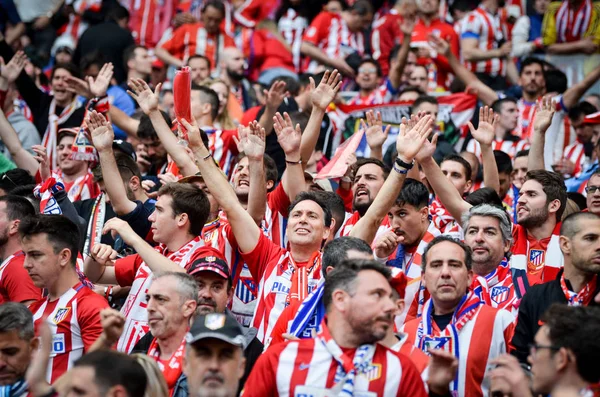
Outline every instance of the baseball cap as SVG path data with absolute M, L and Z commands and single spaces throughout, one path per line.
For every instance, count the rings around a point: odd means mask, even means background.
M 230 279 L 230 272 L 228 264 L 219 251 L 211 247 L 204 247 L 199 251 L 201 252 L 200 257 L 192 262 L 187 271 L 188 275 L 193 276 L 193 275 L 203 271 L 210 271 L 215 273 L 226 279 Z
M 112 144 L 113 149 L 116 149 L 133 158 L 134 161 L 137 161 L 137 156 L 134 148 L 132 144 L 126 141 L 120 139 L 117 139 L 113 140 L 113 146 Z
M 316 173 L 311 173 L 305 170 L 304 175 L 305 173 L 305 178 L 309 179 L 322 189 L 324 191 L 329 192 L 333 192 L 333 189 L 331 183 L 328 179 L 315 179 L 317 175 Z
M 66 135 L 75 137 L 78 135 L 79 129 L 80 128 L 63 128 L 57 131 L 57 143 L 59 143 L 62 138 Z
M 191 183 L 204 181 L 202 176 L 200 172 L 197 172 L 196 174 L 184 177 L 179 180 L 178 179 L 178 183 Z
M 238 346 L 243 348 L 245 344 L 245 339 L 242 328 L 235 318 L 229 314 L 223 313 L 211 313 L 206 315 L 201 315 L 196 318 L 185 338 L 188 344 L 193 344 L 204 339 L 218 339 L 233 345 Z

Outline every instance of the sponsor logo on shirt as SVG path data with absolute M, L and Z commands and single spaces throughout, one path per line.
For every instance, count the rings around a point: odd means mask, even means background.
M 52 347 L 51 356 L 54 356 L 58 354 L 62 354 L 66 352 L 65 339 L 65 338 L 64 334 L 61 333 L 53 335 L 52 340 Z

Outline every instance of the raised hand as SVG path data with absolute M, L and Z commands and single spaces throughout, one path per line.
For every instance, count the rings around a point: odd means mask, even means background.
M 403 241 L 403 237 L 398 236 L 393 230 L 384 233 L 376 239 L 374 249 L 374 253 L 377 258 L 387 258 L 395 251 L 399 244 Z
M 404 35 L 406 35 L 411 36 L 414 29 L 416 23 L 416 19 L 415 15 L 406 15 L 399 23 L 400 29 Z
M 428 42 L 437 53 L 446 56 L 448 55 L 450 51 L 450 44 L 438 36 L 431 33 L 428 37 Z
M 283 116 L 278 112 L 273 119 L 274 123 L 273 127 L 276 133 L 278 141 L 286 156 L 291 155 L 298 156 L 291 159 L 287 160 L 294 161 L 299 157 L 302 131 L 297 123 L 295 129 L 289 115 L 286 111 Z
M 27 57 L 23 51 L 18 51 L 5 66 L 4 61 L 1 57 L 0 60 L 0 76 L 6 79 L 10 84 L 16 80 L 23 69 L 27 60 Z
M 110 346 L 116 343 L 120 337 L 124 330 L 125 318 L 120 312 L 114 309 L 110 308 L 106 308 L 100 311 L 101 324 L 103 330 L 101 336 L 105 340 L 106 344 Z
M 204 144 L 201 137 L 200 130 L 195 119 L 194 119 L 192 115 L 192 125 L 186 120 L 182 118 L 181 122 L 185 128 L 188 133 L 188 137 L 189 147 L 194 153 L 200 152 L 199 154 L 203 156 L 206 154 L 209 154 L 209 151 Z
M 111 231 L 113 235 L 118 234 L 122 239 L 125 243 L 131 246 L 136 239 L 141 239 L 141 237 L 135 233 L 135 232 L 127 222 L 118 218 L 112 218 L 105 223 L 102 233 L 103 235 Z
M 158 109 L 159 101 L 159 96 L 162 84 L 163 83 L 158 84 L 154 92 L 153 92 L 144 80 L 139 78 L 137 79 L 131 79 L 128 84 L 130 90 L 127 91 L 130 96 L 137 102 L 144 113 L 148 115 L 150 113 Z
M 423 162 L 424 160 L 432 158 L 435 152 L 439 135 L 435 133 L 431 140 L 426 139 L 421 148 L 415 157 L 418 162 Z
M 90 92 L 93 97 L 103 97 L 106 93 L 111 81 L 113 74 L 113 70 L 114 68 L 112 62 L 104 64 L 96 78 L 89 76 L 86 77 Z
M 400 126 L 400 131 L 396 143 L 397 152 L 400 159 L 405 162 L 412 162 L 412 161 L 418 153 L 432 131 L 433 119 L 431 116 L 427 115 L 419 120 L 414 127 L 409 129 L 408 125 L 403 122 Z
M 40 145 L 33 145 L 31 149 L 35 152 L 34 159 L 38 161 L 40 165 L 40 176 L 43 182 L 50 178 L 51 176 L 50 166 L 47 154 L 47 150 L 44 146 Z
M 94 261 L 101 265 L 105 265 L 109 262 L 114 261 L 117 257 L 118 253 L 110 245 L 102 244 L 95 244 L 91 250 L 90 255 Z
M 238 128 L 238 132 L 240 136 L 239 140 L 234 137 L 239 148 L 249 159 L 256 160 L 263 160 L 266 145 L 265 140 L 265 130 L 259 125 L 257 121 L 252 121 L 247 128 L 240 126 Z
M 269 90 L 263 90 L 266 100 L 266 107 L 273 111 L 277 110 L 283 101 L 289 94 L 285 81 L 278 80 L 274 82 L 271 86 Z
M 376 117 L 373 111 L 367 111 L 366 114 L 367 122 L 361 119 L 361 125 L 365 132 L 367 142 L 372 151 L 374 148 L 377 150 L 381 149 L 388 136 L 391 126 L 387 125 L 384 131 L 383 126 L 382 118 L 380 112 L 377 112 Z
M 86 81 L 76 77 L 72 76 L 66 76 L 65 80 L 66 86 L 67 84 L 66 90 L 76 95 L 82 96 L 86 98 L 92 98 L 92 95 L 89 89 L 89 85 Z
M 486 106 L 480 108 L 479 113 L 479 124 L 476 130 L 473 125 L 469 120 L 468 125 L 472 135 L 475 140 L 482 146 L 489 146 L 493 143 L 495 136 L 495 130 L 499 121 L 499 116 L 493 112 L 492 108 Z
M 324 75 L 318 87 L 315 88 L 315 80 L 310 76 L 311 99 L 312 105 L 325 112 L 331 102 L 334 100 L 337 93 L 341 87 L 342 75 L 336 70 L 330 71 L 325 71 Z
M 536 111 L 533 123 L 534 123 L 534 130 L 544 135 L 550 125 L 551 125 L 556 106 L 552 100 L 551 96 L 547 95 L 538 100 L 536 107 Z
M 106 150 L 112 147 L 114 136 L 114 132 L 111 124 L 107 121 L 103 115 L 93 110 L 89 115 L 87 122 L 87 125 L 91 134 L 93 144 L 98 151 Z

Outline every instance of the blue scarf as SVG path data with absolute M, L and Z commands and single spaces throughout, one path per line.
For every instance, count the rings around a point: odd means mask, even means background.
M 301 304 L 294 318 L 290 327 L 289 333 L 301 339 L 309 338 L 313 338 L 312 331 L 317 329 L 321 323 L 325 315 L 325 308 L 323 302 L 323 296 L 325 280 L 321 278 L 316 287 L 306 298 Z
M 0 386 L 0 397 L 17 397 L 26 396 L 28 392 L 28 386 L 25 380 L 23 379 L 11 385 Z

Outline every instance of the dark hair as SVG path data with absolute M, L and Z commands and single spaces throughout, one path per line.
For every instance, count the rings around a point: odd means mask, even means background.
M 535 64 L 539 65 L 541 69 L 542 73 L 544 73 L 544 66 L 545 66 L 543 62 L 537 58 L 531 57 L 529 57 L 521 61 L 521 66 L 519 75 L 522 75 L 523 72 L 526 67 Z
M 586 101 L 582 101 L 569 109 L 568 113 L 569 119 L 573 121 L 585 116 L 598 112 L 598 111 L 593 105 Z
M 35 179 L 30 175 L 28 171 L 18 168 L 14 168 L 16 169 L 9 170 L 5 172 L 0 175 L 0 189 L 4 190 L 6 193 L 10 193 L 14 189 L 20 186 L 26 185 L 35 184 Z
M 493 102 L 491 106 L 492 110 L 496 113 L 499 114 L 502 110 L 502 105 L 506 103 L 512 103 L 516 105 L 519 102 L 513 97 L 504 97 Z
M 115 153 L 115 158 L 117 167 L 122 180 L 126 183 L 130 181 L 131 178 L 135 176 L 139 178 L 141 182 L 142 177 L 139 169 L 134 159 L 130 156 L 126 154 L 122 153 Z
M 410 112 L 411 114 L 416 113 L 415 111 L 421 104 L 425 103 L 429 103 L 435 105 L 439 105 L 438 101 L 435 97 L 427 95 L 420 95 L 414 102 L 411 106 L 410 108 Z
M 309 120 L 309 115 L 305 112 L 300 111 L 296 111 L 289 114 L 291 120 L 294 127 L 294 129 L 296 124 L 300 125 L 301 132 L 305 130 Z
M 324 246 L 323 251 L 322 268 L 324 277 L 325 276 L 326 268 L 330 266 L 334 268 L 338 266 L 340 263 L 348 258 L 348 251 L 352 250 L 368 254 L 372 254 L 373 252 L 370 246 L 363 240 L 355 237 L 343 236 L 330 241 Z
M 426 206 L 428 206 L 429 202 L 429 193 L 425 185 L 419 181 L 411 178 L 407 178 L 404 183 L 400 192 L 395 202 L 396 205 L 401 206 L 408 204 L 419 210 Z
M 222 1 L 218 0 L 208 0 L 204 5 L 201 10 L 202 14 L 206 11 L 208 7 L 212 7 L 215 8 L 220 11 L 223 15 L 224 17 L 226 14 L 226 10 L 225 6 Z
M 400 96 L 404 94 L 404 93 L 413 92 L 417 93 L 420 96 L 418 97 L 425 96 L 425 94 L 419 87 L 413 86 L 406 86 L 400 92 L 398 96 Z M 411 108 L 414 108 L 414 102 L 413 105 L 412 104 Z
M 556 213 L 556 221 L 560 222 L 563 213 L 566 207 L 567 197 L 566 187 L 562 178 L 562 176 L 554 172 L 543 170 L 532 170 L 527 172 L 525 180 L 534 180 L 541 184 L 544 192 L 547 196 L 546 205 L 548 205 L 552 200 L 560 200 L 560 207 Z
M 142 366 L 133 358 L 125 354 L 110 350 L 99 350 L 85 354 L 74 363 L 74 367 L 91 367 L 94 371 L 94 384 L 102 391 L 101 395 L 106 395 L 108 390 L 115 386 L 123 386 L 127 392 L 127 397 L 144 397 L 146 392 L 147 376 Z
M 469 162 L 461 156 L 457 154 L 450 154 L 444 158 L 440 164 L 440 165 L 445 162 L 448 161 L 453 161 L 459 163 L 463 166 L 465 172 L 465 176 L 467 181 L 472 180 L 473 176 L 472 175 L 472 168 Z
M 143 113 L 139 121 L 139 125 L 137 130 L 137 134 L 138 138 L 143 139 L 159 140 L 159 138 L 149 116 Z M 163 118 L 169 127 L 172 128 L 171 121 L 168 116 L 166 112 L 160 111 Z
M 482 204 L 490 204 L 504 209 L 502 201 L 497 192 L 493 189 L 488 187 L 484 187 L 477 190 L 467 195 L 465 199 L 466 202 L 474 206 Z
M 19 220 L 23 220 L 28 217 L 35 216 L 36 213 L 34 208 L 30 201 L 23 197 L 15 195 L 10 194 L 0 197 L 0 202 L 5 202 L 6 208 L 7 217 L 9 221 Z
M 314 75 L 313 75 L 309 73 L 300 73 L 298 76 L 298 83 L 300 88 L 304 88 L 310 85 L 310 77 L 313 77 L 314 80 Z
M 372 58 L 368 57 L 370 58 L 366 58 L 362 59 L 358 65 L 357 69 L 361 67 L 364 64 L 369 63 L 375 66 L 376 68 L 376 72 L 378 77 L 382 77 L 383 73 L 382 72 L 381 66 L 377 61 Z
M 172 200 L 172 208 L 174 215 L 187 214 L 190 225 L 189 232 L 195 236 L 200 236 L 203 228 L 208 218 L 210 210 L 210 204 L 205 192 L 195 185 L 188 183 L 178 183 L 174 182 L 163 185 L 158 192 L 158 196 L 169 195 Z
M 190 56 L 187 61 L 187 65 L 189 65 L 190 61 L 194 60 L 195 59 L 199 59 L 203 60 L 208 64 L 209 68 L 211 63 L 208 57 L 205 56 L 200 54 L 195 54 L 191 56 Z
M 373 7 L 370 1 L 364 0 L 358 0 L 352 5 L 348 8 L 348 11 L 357 13 L 360 16 L 364 16 L 375 13 L 374 12 Z
M 472 252 L 470 247 L 463 242 L 447 235 L 439 235 L 432 240 L 427 246 L 424 251 L 422 257 L 422 270 L 424 271 L 427 264 L 427 255 L 432 248 L 437 245 L 443 242 L 450 242 L 455 244 L 462 248 L 464 252 L 465 258 L 465 264 L 468 270 L 471 270 L 472 266 Z
M 15 302 L 7 302 L 0 305 L 0 334 L 12 331 L 16 331 L 20 339 L 25 341 L 29 341 L 35 337 L 33 321 L 33 315 L 25 305 Z
M 544 76 L 546 83 L 546 92 L 552 93 L 553 92 L 560 94 L 564 93 L 568 87 L 568 80 L 566 75 L 561 71 L 557 69 L 551 69 L 545 71 Z
M 381 161 L 377 159 L 373 158 L 359 158 L 356 163 L 352 166 L 353 170 L 352 174 L 355 176 L 359 169 L 365 165 L 370 164 L 374 164 L 382 169 L 384 178 L 386 180 L 391 170 Z
M 263 159 L 263 161 L 265 169 L 265 177 L 267 182 L 269 181 L 273 181 L 274 183 L 278 180 L 278 171 L 277 166 L 273 158 L 267 154 L 265 152 Z M 272 190 L 275 188 L 275 184 L 274 185 L 271 189 Z
M 288 214 L 291 214 L 296 205 L 303 201 L 309 200 L 314 202 L 318 204 L 322 208 L 324 215 L 324 224 L 327 228 L 331 226 L 332 215 L 331 211 L 323 199 L 318 195 L 313 192 L 307 191 L 303 191 L 298 194 L 294 200 L 290 205 L 288 210 Z
M 600 309 L 596 307 L 584 306 L 569 306 L 565 304 L 554 303 L 542 317 L 543 324 L 549 329 L 548 336 L 552 345 L 570 350 L 575 357 L 578 374 L 587 382 L 594 384 L 600 381 L 600 373 L 597 368 L 597 358 L 600 353 Z
M 57 63 L 52 69 L 51 73 L 50 80 L 52 80 L 55 74 L 58 69 L 63 69 L 69 72 L 73 77 L 80 78 L 81 76 L 79 71 L 77 67 L 72 63 Z
M 353 296 L 356 285 L 356 280 L 360 272 L 366 270 L 375 270 L 388 280 L 391 278 L 391 270 L 383 264 L 373 260 L 355 259 L 346 259 L 337 265 L 326 277 L 324 286 L 323 299 L 324 306 L 328 311 L 333 299 L 333 294 L 336 290 L 341 289 Z
M 87 53 L 83 56 L 81 58 L 79 63 L 79 67 L 82 75 L 86 75 L 85 71 L 89 68 L 94 65 L 98 66 L 98 69 L 101 69 L 105 62 L 105 58 L 99 50 L 94 50 L 94 51 Z
M 335 221 L 335 228 L 334 232 L 337 232 L 342 225 L 344 221 L 346 212 L 344 202 L 340 196 L 334 192 L 322 191 L 315 191 L 314 194 L 318 197 L 324 202 L 331 212 L 332 216 Z
M 54 254 L 57 254 L 64 249 L 70 250 L 70 257 L 69 262 L 75 267 L 79 249 L 78 249 L 81 237 L 78 226 L 65 216 L 61 215 L 52 215 L 38 214 L 22 220 L 19 225 L 19 232 L 23 240 L 33 235 L 46 234 L 48 242 L 52 245 Z
M 130 14 L 128 10 L 124 7 L 119 4 L 117 4 L 112 6 L 109 10 L 106 15 L 106 20 L 111 21 L 117 22 L 122 19 L 128 19 L 130 18 Z
M 586 197 L 584 197 L 581 193 L 575 192 L 567 192 L 567 197 L 568 201 L 569 199 L 573 201 L 582 211 L 587 208 L 587 204 Z M 594 175 L 596 174 L 592 174 L 592 176 Z
M 568 215 L 562 222 L 560 230 L 560 235 L 567 236 L 565 237 L 572 238 L 576 234 L 580 232 L 582 228 L 578 225 L 579 220 L 596 220 L 600 219 L 600 216 L 590 212 L 575 212 L 575 213 Z
M 286 90 L 289 92 L 292 97 L 294 97 L 298 95 L 300 89 L 300 85 L 297 79 L 293 77 L 289 76 L 280 76 L 275 78 L 270 82 L 269 89 L 275 82 L 279 81 L 283 81 L 286 85 Z
M 499 173 L 505 173 L 510 175 L 513 170 L 512 160 L 508 154 L 500 150 L 494 150 L 493 152 L 497 167 Z
M 126 48 L 123 53 L 123 59 L 125 71 L 126 70 L 130 69 L 127 65 L 129 61 L 135 58 L 135 50 L 139 48 L 147 50 L 147 47 L 138 44 L 134 44 Z M 190 59 L 192 58 L 191 56 Z
M 40 200 L 35 196 L 33 192 L 36 186 L 35 184 L 26 185 L 20 186 L 11 190 L 10 194 L 15 196 L 19 196 L 25 198 L 33 205 L 35 213 L 39 213 L 39 208 Z
M 200 99 L 201 103 L 209 103 L 211 106 L 211 117 L 214 121 L 218 117 L 218 113 L 220 104 L 219 100 L 218 95 L 214 90 L 208 87 L 204 86 L 199 86 L 192 83 L 192 91 L 199 91 L 200 95 Z
M 528 157 L 529 155 L 529 149 L 524 149 L 526 150 L 521 150 L 516 153 L 514 157 L 514 159 L 518 158 L 519 157 Z

